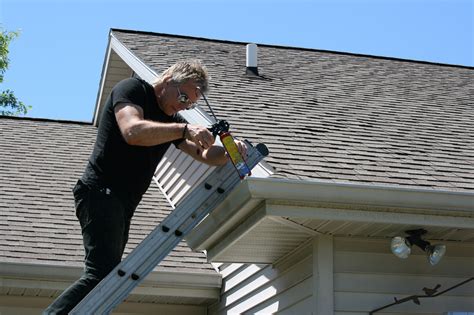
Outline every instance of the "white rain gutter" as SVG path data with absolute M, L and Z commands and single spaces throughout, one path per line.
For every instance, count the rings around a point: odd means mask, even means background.
M 221 274 L 215 273 L 206 273 L 175 271 L 154 271 L 147 276 L 142 284 L 133 291 L 133 294 L 191 298 L 218 299 L 222 280 Z M 62 290 L 66 289 L 71 283 L 82 275 L 83 268 L 76 266 L 55 265 L 30 263 L 20 263 L 0 262 L 0 287 L 20 288 Z
M 225 201 L 198 225 L 187 237 L 187 243 L 195 250 L 209 250 L 221 242 L 237 228 L 242 229 L 247 219 L 252 219 L 252 215 L 272 217 L 295 217 L 315 219 L 380 223 L 387 223 L 474 229 L 474 193 L 398 187 L 312 181 L 287 180 L 271 178 L 247 178 L 228 196 Z

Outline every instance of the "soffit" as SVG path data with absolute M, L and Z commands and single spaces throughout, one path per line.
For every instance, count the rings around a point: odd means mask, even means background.
M 294 182 L 295 186 L 282 184 L 278 189 L 278 184 L 272 185 L 268 180 L 254 179 L 240 186 L 222 206 L 209 215 L 189 236 L 188 241 L 192 247 L 207 250 L 208 259 L 217 262 L 273 263 L 296 249 L 310 239 L 321 234 L 347 238 L 390 239 L 395 236 L 404 236 L 406 230 L 423 228 L 429 231 L 425 239 L 433 241 L 453 242 L 474 245 L 474 194 L 458 195 L 450 192 L 422 191 L 412 191 L 391 187 L 383 187 L 378 190 L 373 187 L 330 185 L 318 183 L 307 184 L 313 188 L 308 189 Z M 345 196 L 332 195 L 331 190 L 345 192 Z M 439 194 L 445 203 L 435 201 L 435 194 Z M 259 191 L 257 184 L 264 184 L 264 191 Z M 427 199 L 416 202 L 422 196 Z M 406 203 L 402 199 L 413 200 Z M 459 205 L 451 203 L 459 200 Z M 364 192 L 365 187 L 370 189 Z M 295 199 L 290 199 L 293 194 Z

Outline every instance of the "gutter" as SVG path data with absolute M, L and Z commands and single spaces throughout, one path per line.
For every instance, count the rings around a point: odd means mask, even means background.
M 346 183 L 333 183 L 311 180 L 295 180 L 268 178 L 254 178 L 250 177 L 245 180 L 210 214 L 187 236 L 187 243 L 195 250 L 209 250 L 218 244 L 233 231 L 249 223 L 249 219 L 258 222 L 251 216 L 268 217 L 294 217 L 319 219 L 416 225 L 474 229 L 474 192 L 447 191 L 393 186 L 382 186 Z
M 163 270 L 154 270 L 131 294 L 138 294 L 158 296 L 165 296 L 214 299 L 218 299 L 222 281 L 222 276 L 216 272 L 192 272 L 179 270 L 175 271 Z M 28 263 L 0 262 L 0 287 L 63 290 L 82 275 L 83 268 L 78 266 L 55 265 L 51 264 Z

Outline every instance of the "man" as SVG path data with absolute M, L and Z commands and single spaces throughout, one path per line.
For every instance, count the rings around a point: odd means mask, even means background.
M 227 157 L 223 148 L 214 144 L 214 137 L 205 126 L 188 124 L 177 112 L 191 108 L 208 88 L 208 76 L 205 68 L 197 59 L 177 63 L 169 68 L 151 85 L 144 81 L 136 78 L 125 79 L 115 86 L 107 100 L 102 113 L 95 145 L 84 174 L 73 189 L 76 211 L 81 226 L 85 251 L 85 268 L 83 276 L 70 287 L 44 311 L 44 314 L 66 314 L 78 303 L 120 262 L 127 241 L 131 219 L 136 208 L 149 185 L 157 165 L 171 143 L 195 159 L 210 165 L 218 166 L 227 163 Z M 236 141 L 242 155 L 247 155 L 244 142 Z

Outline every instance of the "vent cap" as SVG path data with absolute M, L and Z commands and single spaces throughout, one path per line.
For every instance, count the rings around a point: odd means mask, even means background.
M 247 44 L 246 49 L 246 73 L 249 74 L 258 75 L 258 48 L 256 44 L 250 43 L 252 44 Z

